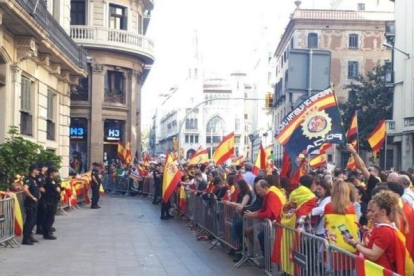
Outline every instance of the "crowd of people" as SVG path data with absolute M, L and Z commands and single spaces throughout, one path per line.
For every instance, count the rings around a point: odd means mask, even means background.
M 347 149 L 354 158 L 358 169 L 350 171 L 335 168 L 332 172 L 323 167 L 315 171 L 310 171 L 300 177 L 299 183 L 293 184 L 289 178 L 279 176 L 279 171 L 275 168 L 270 175 L 263 171 L 257 175 L 253 174 L 253 167 L 251 163 L 246 163 L 242 166 L 218 166 L 210 165 L 190 166 L 184 163 L 177 165 L 183 175 L 178 187 L 183 186 L 188 192 L 205 200 L 216 200 L 235 207 L 237 211 L 247 219 L 268 219 L 296 229 L 299 233 L 306 232 L 326 239 L 329 243 L 349 252 L 362 255 L 367 259 L 401 275 L 413 275 L 401 270 L 412 270 L 412 259 L 414 255 L 414 212 L 413 171 L 384 171 L 377 165 L 367 166 L 352 146 L 348 144 Z M 141 165 L 124 168 L 129 174 L 133 169 L 141 176 L 138 192 L 142 192 L 142 183 L 146 177 L 154 179 L 155 191 L 153 203 L 160 204 L 163 179 L 163 165 L 161 161 L 145 166 Z M 243 231 L 242 221 L 235 221 L 233 228 L 236 237 L 242 245 L 243 235 L 250 239 L 254 239 L 252 229 L 247 228 Z M 280 262 L 280 241 L 276 237 L 273 252 L 272 261 L 276 263 Z M 161 219 L 170 219 L 169 203 L 162 202 Z M 264 253 L 264 232 L 257 236 Z M 235 261 L 241 258 L 237 255 Z

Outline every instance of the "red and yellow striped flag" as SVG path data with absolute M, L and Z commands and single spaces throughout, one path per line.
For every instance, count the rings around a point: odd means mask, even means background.
M 189 165 L 194 165 L 207 163 L 209 161 L 208 156 L 208 149 L 203 150 L 199 149 L 191 158 L 189 162 Z
M 235 166 L 243 166 L 244 162 L 244 156 L 240 156 L 238 157 L 235 159 L 234 159 L 232 164 Z
M 125 157 L 124 158 L 125 155 L 125 149 L 121 141 L 119 141 L 118 144 L 117 151 L 117 155 L 120 160 L 122 161 L 126 160 L 124 159 Z
M 187 199 L 185 190 L 184 186 L 181 186 L 179 189 L 179 209 L 184 213 L 186 212 L 187 208 Z
M 312 168 L 317 168 L 322 166 L 327 165 L 327 153 L 322 153 L 318 155 L 310 160 L 309 165 Z
M 297 218 L 308 215 L 315 206 L 317 200 L 313 192 L 309 189 L 303 186 L 301 186 L 290 193 L 289 200 L 283 205 L 281 216 L 281 224 L 291 228 L 296 228 Z M 278 264 L 282 271 L 292 275 L 299 275 L 296 271 L 296 267 L 291 256 L 292 252 L 299 250 L 298 237 L 298 233 L 281 227 L 281 231 L 277 230 L 274 244 L 272 258 L 271 257 L 272 262 Z M 291 212 L 293 207 L 297 211 Z
M 374 130 L 368 138 L 368 141 L 374 153 L 375 152 L 379 152 L 383 143 L 384 143 L 386 136 L 386 128 L 385 121 L 384 119 L 380 121 Z
M 261 143 L 259 149 L 259 150 L 253 170 L 253 174 L 258 175 L 261 169 L 262 170 L 266 170 L 266 153 Z
M 322 153 L 326 153 L 328 149 L 329 149 L 333 146 L 332 145 L 331 143 L 325 143 L 321 145 L 319 149 L 319 153 L 322 154 Z
M 132 157 L 130 148 L 130 144 L 131 143 L 127 142 L 125 148 L 124 155 L 124 159 L 126 164 L 131 164 L 132 162 Z
M 373 275 L 384 276 L 390 276 L 394 275 L 393 272 L 387 269 L 364 258 L 360 256 L 358 256 L 356 260 L 356 275 L 361 276 L 369 276 Z
M 162 191 L 162 197 L 164 202 L 167 203 L 169 200 L 171 195 L 176 188 L 180 180 L 181 180 L 182 172 L 178 170 L 170 154 L 168 154 L 166 158 L 165 166 L 164 169 L 164 173 Z
M 348 142 L 354 142 L 352 141 L 357 140 L 358 130 L 358 124 L 357 117 L 357 113 L 355 113 L 352 119 L 351 124 L 349 128 L 349 129 L 346 134 Z
M 223 139 L 216 149 L 213 155 L 213 159 L 216 164 L 216 165 L 220 165 L 227 161 L 234 153 L 235 137 L 233 132 L 223 138 Z

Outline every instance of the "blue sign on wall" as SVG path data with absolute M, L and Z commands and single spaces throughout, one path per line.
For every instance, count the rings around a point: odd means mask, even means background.
M 106 140 L 111 141 L 119 141 L 121 138 L 121 130 L 118 128 L 108 128 L 107 131 L 106 136 Z
M 85 138 L 85 131 L 84 127 L 70 127 L 70 139 L 75 140 L 84 140 Z

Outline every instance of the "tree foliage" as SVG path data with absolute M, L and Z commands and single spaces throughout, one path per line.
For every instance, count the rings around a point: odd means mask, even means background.
M 6 139 L 5 143 L 0 145 L 0 190 L 6 190 L 13 181 L 15 175 L 18 174 L 27 175 L 29 166 L 33 164 L 45 163 L 49 165 L 54 165 L 59 169 L 61 165 L 61 157 L 56 155 L 55 153 L 44 149 L 42 146 L 25 139 L 22 137 L 18 136 L 18 132 L 17 127 L 11 126 L 8 133 L 9 133 L 10 137 Z
M 350 91 L 348 101 L 340 104 L 339 106 L 343 114 L 342 114 L 345 130 L 349 129 L 352 118 L 356 111 L 358 112 L 358 120 L 359 144 L 361 149 L 369 150 L 370 148 L 367 139 L 381 119 L 392 119 L 392 113 L 393 91 L 392 87 L 387 87 L 385 77 L 385 66 L 377 66 L 364 77 L 360 75 L 356 81 L 344 87 Z

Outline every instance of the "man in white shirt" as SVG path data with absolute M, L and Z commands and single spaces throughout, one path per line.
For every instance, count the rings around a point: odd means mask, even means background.
M 399 175 L 398 179 L 398 183 L 400 183 L 404 188 L 404 193 L 402 197 L 402 199 L 406 202 L 412 207 L 414 208 L 414 193 L 412 190 L 411 192 L 410 186 L 411 182 L 408 176 L 404 175 Z
M 245 166 L 245 171 L 246 171 L 243 175 L 243 177 L 244 179 L 251 188 L 253 191 L 254 182 L 256 175 L 252 173 L 252 171 L 253 167 L 251 163 L 245 163 L 244 168 Z

